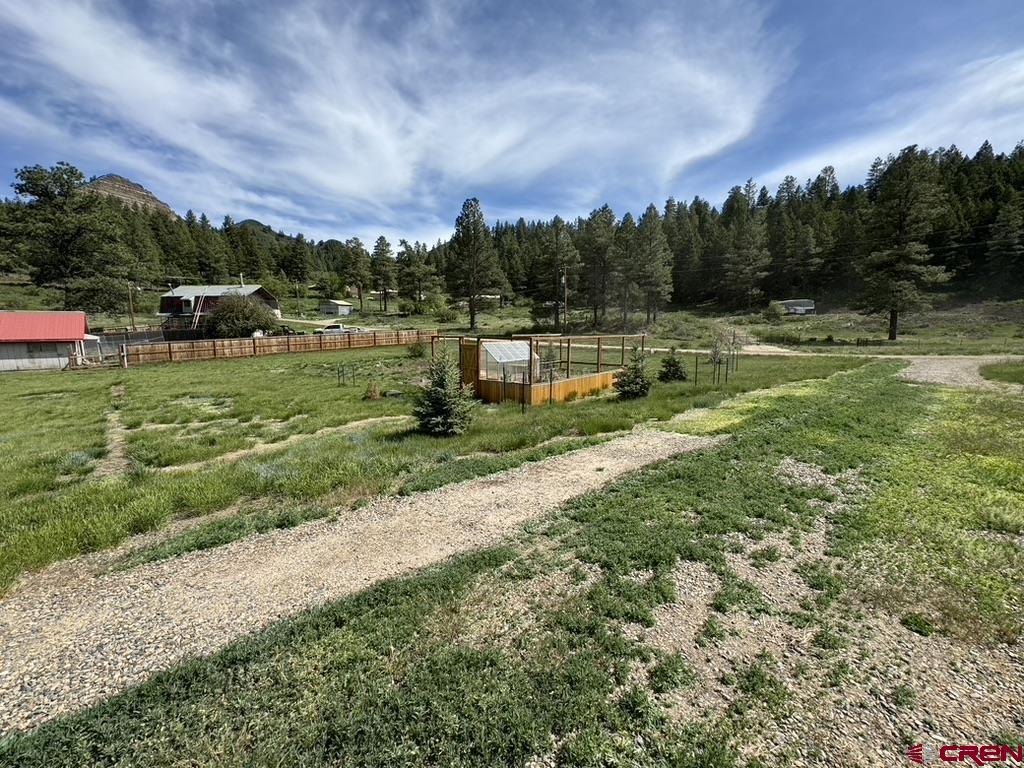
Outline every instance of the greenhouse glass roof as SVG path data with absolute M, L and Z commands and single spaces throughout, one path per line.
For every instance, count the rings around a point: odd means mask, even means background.
M 526 341 L 495 341 L 483 343 L 484 350 L 495 362 L 504 363 L 524 362 L 530 360 L 530 344 Z

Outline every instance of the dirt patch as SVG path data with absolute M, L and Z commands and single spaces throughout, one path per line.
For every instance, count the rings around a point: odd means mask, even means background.
M 125 390 L 123 386 L 117 385 L 111 388 L 111 393 L 113 401 L 112 408 L 106 413 L 106 423 L 107 453 L 97 464 L 91 475 L 93 479 L 98 480 L 125 475 L 131 468 L 132 463 L 127 454 L 127 436 L 128 432 L 123 423 L 118 409 L 125 395 Z
M 916 383 L 931 384 L 960 388 L 1008 392 L 1020 394 L 1024 393 L 1024 386 L 992 381 L 984 378 L 979 371 L 982 366 L 1011 360 L 1012 358 L 996 356 L 922 356 L 906 358 L 910 363 L 898 374 L 902 379 Z
M 592 447 L 406 498 L 383 497 L 357 510 L 342 512 L 337 520 L 325 520 L 243 539 L 225 546 L 72 583 L 60 584 L 44 595 L 33 589 L 19 590 L 0 603 L 0 731 L 29 729 L 57 716 L 94 704 L 188 658 L 217 650 L 238 637 L 264 628 L 284 617 L 350 595 L 384 579 L 396 577 L 463 552 L 496 544 L 516 532 L 525 521 L 548 514 L 570 499 L 603 486 L 628 473 L 679 454 L 715 447 L 722 441 L 644 429 Z

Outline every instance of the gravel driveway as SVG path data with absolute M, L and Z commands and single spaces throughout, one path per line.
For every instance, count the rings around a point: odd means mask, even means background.
M 907 357 L 909 365 L 899 373 L 900 378 L 917 383 L 932 384 L 963 388 L 1008 392 L 1024 392 L 1024 387 L 985 379 L 979 371 L 982 366 L 1016 359 L 1004 356 L 954 356 L 936 355 Z
M 354 593 L 384 579 L 398 576 L 466 551 L 493 545 L 513 534 L 523 522 L 551 512 L 565 502 L 648 465 L 676 455 L 718 445 L 720 438 L 703 438 L 650 430 L 637 430 L 611 441 L 486 477 L 403 498 L 381 498 L 334 521 L 322 521 L 244 539 L 222 547 L 132 569 L 58 584 L 43 578 L 44 589 L 28 585 L 0 603 L 0 733 L 26 729 L 108 698 L 187 658 L 214 651 L 241 636 L 264 628 L 279 619 Z

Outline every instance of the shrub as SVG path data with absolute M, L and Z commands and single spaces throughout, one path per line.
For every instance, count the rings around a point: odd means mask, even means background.
M 234 296 L 225 296 L 220 299 L 207 319 L 205 327 L 207 335 L 216 338 L 237 338 L 250 336 L 257 331 L 269 332 L 274 330 L 279 322 L 271 309 L 264 303 L 252 297 Z
M 621 399 L 634 399 L 645 397 L 649 392 L 652 382 L 647 372 L 645 356 L 638 348 L 633 348 L 629 361 L 623 369 L 615 374 L 613 385 Z
M 368 382 L 368 384 L 363 396 L 363 400 L 380 400 L 382 396 L 379 384 L 375 381 Z
M 670 350 L 670 354 L 662 360 L 661 368 L 658 374 L 658 379 L 663 382 L 680 381 L 686 381 L 688 377 L 682 359 L 673 346 Z
M 764 317 L 768 322 L 775 323 L 782 321 L 786 314 L 785 306 L 780 301 L 770 301 L 764 312 Z
M 459 318 L 459 313 L 454 307 L 441 307 L 434 312 L 434 318 L 440 323 L 451 323 L 456 322 Z
M 416 341 L 407 346 L 407 353 L 410 358 L 416 359 L 425 357 L 426 353 L 426 345 L 421 341 Z
M 471 421 L 474 402 L 472 398 L 472 388 L 461 384 L 459 367 L 446 351 L 431 361 L 428 373 L 430 383 L 418 395 L 413 409 L 413 413 L 422 432 L 435 435 L 456 435 L 465 432 Z

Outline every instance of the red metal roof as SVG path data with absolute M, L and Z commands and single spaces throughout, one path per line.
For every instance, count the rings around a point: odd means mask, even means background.
M 63 342 L 82 341 L 87 330 L 86 313 L 73 311 L 0 311 L 0 343 L 11 342 Z

